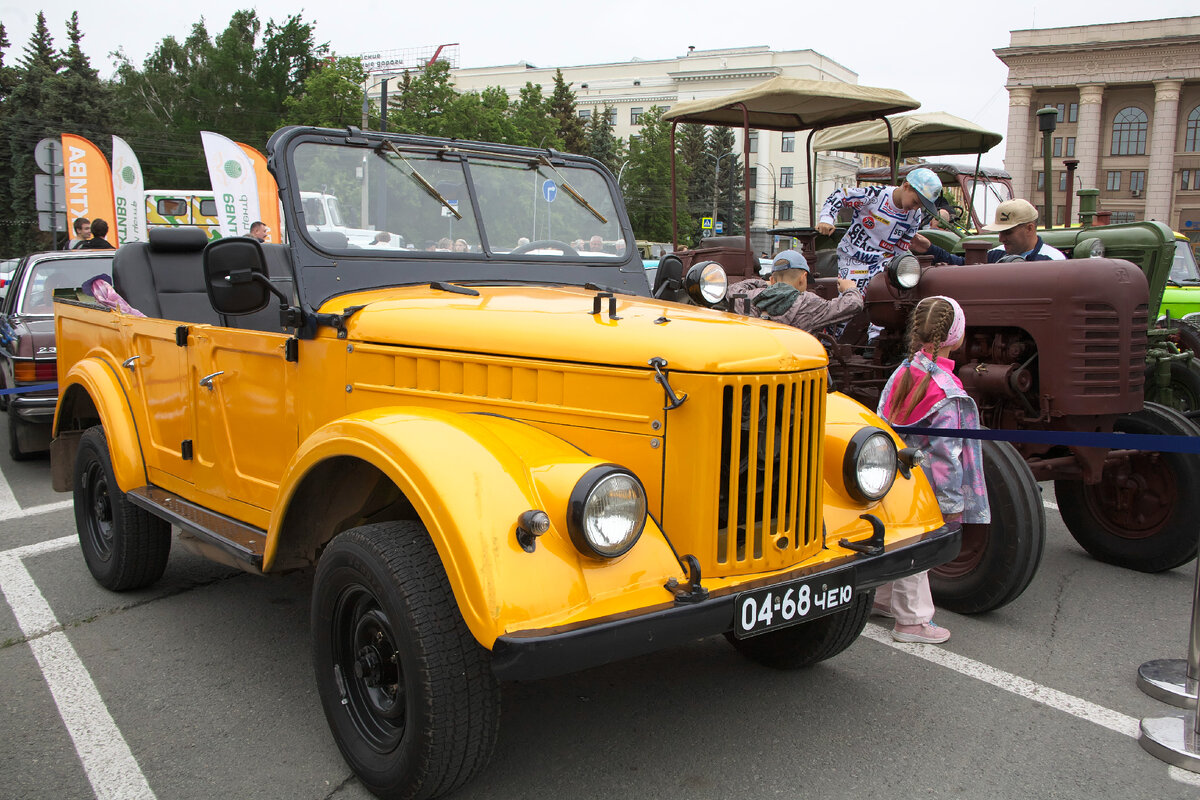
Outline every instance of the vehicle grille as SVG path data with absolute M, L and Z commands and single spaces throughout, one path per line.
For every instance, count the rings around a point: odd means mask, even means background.
M 1099 303 L 1088 303 L 1076 314 L 1082 323 L 1079 327 L 1083 333 L 1082 339 L 1073 340 L 1076 350 L 1070 369 L 1074 383 L 1083 396 L 1121 396 L 1126 393 L 1140 391 L 1144 378 L 1146 342 L 1144 336 L 1129 335 L 1144 330 L 1147 323 L 1147 306 L 1138 305 L 1127 329 L 1123 326 L 1118 310 L 1110 305 Z M 1127 360 L 1127 367 L 1122 368 L 1122 359 Z
M 798 374 L 722 377 L 721 470 L 715 552 L 718 575 L 782 568 L 808 557 L 822 546 L 820 533 L 822 476 L 821 469 L 826 383 L 824 370 Z

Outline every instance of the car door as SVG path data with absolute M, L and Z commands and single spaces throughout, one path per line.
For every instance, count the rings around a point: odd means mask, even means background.
M 296 363 L 286 360 L 288 334 L 205 326 L 195 329 L 188 349 L 196 367 L 192 372 L 196 417 L 194 452 L 197 488 L 218 500 L 225 499 L 269 511 L 274 505 L 284 470 L 298 446 L 298 426 L 295 402 Z M 242 508 L 230 507 L 228 513 L 252 522 Z

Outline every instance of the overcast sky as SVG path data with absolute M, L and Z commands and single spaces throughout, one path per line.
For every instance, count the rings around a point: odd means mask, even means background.
M 111 52 L 120 49 L 138 66 L 164 36 L 183 38 L 203 15 L 211 36 L 223 29 L 236 9 L 254 7 L 262 20 L 282 20 L 295 12 L 316 25 L 317 39 L 342 55 L 459 42 L 460 67 L 475 67 L 526 62 L 542 67 L 670 58 L 685 54 L 689 45 L 702 49 L 765 45 L 776 50 L 812 48 L 858 73 L 860 84 L 903 90 L 921 102 L 923 111 L 947 111 L 1005 135 L 1007 127 L 1006 69 L 992 49 L 1009 45 L 1010 30 L 1095 24 L 1196 15 L 1196 1 L 1148 0 L 1138 3 L 1097 0 L 1084 4 L 1010 0 L 1002 2 L 887 3 L 875 0 L 821 4 L 791 0 L 660 2 L 616 0 L 594 3 L 499 2 L 479 0 L 415 3 L 404 0 L 341 2 L 331 0 L 239 2 L 224 0 L 191 3 L 133 0 L 116 4 L 0 0 L 0 17 L 11 43 L 7 63 L 14 63 L 29 40 L 38 8 L 44 11 L 57 47 L 66 45 L 65 23 L 73 9 L 79 11 L 84 48 L 103 76 L 114 73 Z M 1002 166 L 1003 142 L 984 157 L 987 164 Z

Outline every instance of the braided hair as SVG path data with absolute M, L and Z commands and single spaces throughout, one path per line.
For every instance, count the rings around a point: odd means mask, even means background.
M 908 354 L 910 358 L 919 351 L 924 351 L 931 360 L 935 360 L 938 350 L 946 343 L 955 315 L 953 305 L 939 297 L 929 297 L 920 301 L 910 316 L 907 330 Z M 889 419 L 906 420 L 913 410 L 924 398 L 932 378 L 931 373 L 926 372 L 915 385 L 909 370 L 905 368 L 895 382 L 888 405 L 890 409 Z

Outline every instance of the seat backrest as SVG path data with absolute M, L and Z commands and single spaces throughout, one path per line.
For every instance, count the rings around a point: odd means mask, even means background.
M 212 307 L 205 287 L 202 264 L 202 251 L 208 240 L 204 231 L 195 227 L 163 227 L 150 229 L 147 243 L 132 243 L 122 246 L 114 257 L 114 287 L 131 305 L 149 316 L 186 322 L 221 325 L 220 317 Z

